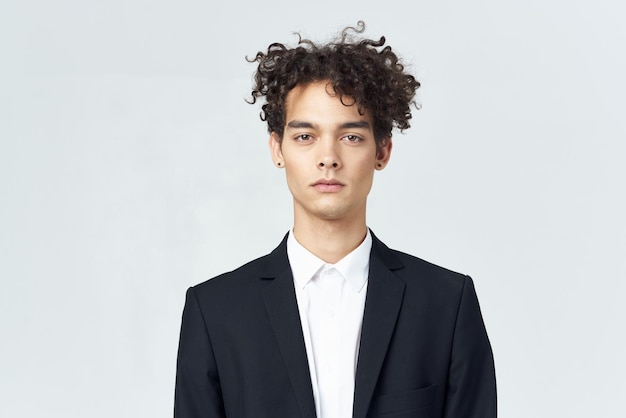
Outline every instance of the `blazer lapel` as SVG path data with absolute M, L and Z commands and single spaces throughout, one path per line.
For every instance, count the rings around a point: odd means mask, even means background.
M 306 351 L 296 299 L 292 275 L 286 252 L 286 238 L 269 256 L 268 273 L 264 278 L 273 280 L 263 291 L 263 296 L 268 316 L 292 385 L 302 413 L 303 418 L 316 418 L 315 407 Z M 276 272 L 273 275 L 270 271 Z
M 368 282 L 368 286 L 363 321 L 355 382 L 355 389 L 353 413 L 353 418 L 366 418 L 381 368 L 393 333 L 403 297 L 405 285 L 403 281 L 393 274 L 391 270 L 402 268 L 402 264 L 385 245 L 376 238 L 372 233 L 373 241 Z

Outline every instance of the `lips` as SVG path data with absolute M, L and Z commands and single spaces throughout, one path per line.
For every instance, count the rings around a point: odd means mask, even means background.
M 333 192 L 340 191 L 345 185 L 337 180 L 335 179 L 321 179 L 317 181 L 312 185 L 316 190 L 322 192 Z

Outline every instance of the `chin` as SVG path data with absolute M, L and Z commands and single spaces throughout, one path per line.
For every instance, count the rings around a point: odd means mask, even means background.
M 343 219 L 350 216 L 350 212 L 347 208 L 343 207 L 327 207 L 323 208 L 320 208 L 315 212 L 318 218 L 331 221 Z

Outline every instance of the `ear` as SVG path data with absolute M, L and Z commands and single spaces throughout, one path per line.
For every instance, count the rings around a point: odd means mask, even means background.
M 269 139 L 269 144 L 271 155 L 274 165 L 280 168 L 284 167 L 284 161 L 282 153 L 281 144 L 281 140 L 276 132 L 271 132 Z
M 392 140 L 391 136 L 383 140 L 381 144 L 378 149 L 376 157 L 376 164 L 375 166 L 376 170 L 382 170 L 387 164 L 390 158 L 392 147 Z

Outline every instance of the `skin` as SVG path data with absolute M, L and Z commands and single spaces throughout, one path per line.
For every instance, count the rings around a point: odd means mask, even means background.
M 303 85 L 299 85 L 290 91 L 286 99 L 286 120 L 282 139 L 275 133 L 271 133 L 269 141 L 272 158 L 276 166 L 285 169 L 288 186 L 293 197 L 294 211 L 294 236 L 302 245 L 325 262 L 336 263 L 358 246 L 366 236 L 366 209 L 367 197 L 372 187 L 374 171 L 383 169 L 389 160 L 392 147 L 391 138 L 386 138 L 377 150 L 373 129 L 373 119 L 369 111 L 359 114 L 357 105 L 349 98 L 344 98 L 344 105 L 326 80 Z

